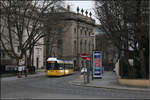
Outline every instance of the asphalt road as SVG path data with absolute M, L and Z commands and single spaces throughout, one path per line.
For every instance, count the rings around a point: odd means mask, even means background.
M 112 99 L 124 99 L 122 98 L 131 99 L 145 99 L 150 98 L 149 93 L 147 92 L 138 91 L 120 90 L 111 89 L 99 88 L 90 87 L 76 86 L 71 84 L 70 82 L 78 77 L 79 77 L 79 73 L 75 73 L 72 75 L 60 77 L 51 77 L 41 76 L 29 78 L 29 77 L 23 79 L 11 80 L 2 80 L 1 83 L 1 98 L 8 99 L 49 99 L 105 99 L 103 98 Z

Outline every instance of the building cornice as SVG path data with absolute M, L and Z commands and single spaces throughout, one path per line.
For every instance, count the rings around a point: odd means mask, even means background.
M 82 15 L 83 14 L 79 14 L 71 12 L 60 12 L 58 13 L 54 12 L 56 13 L 51 13 L 45 14 L 45 17 L 48 18 L 52 16 L 58 16 L 62 17 L 63 20 L 67 20 L 68 22 L 68 20 L 78 22 L 80 22 L 94 26 L 96 25 L 95 22 L 95 20 L 90 17 Z

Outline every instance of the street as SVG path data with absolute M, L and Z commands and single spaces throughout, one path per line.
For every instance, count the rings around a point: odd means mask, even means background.
M 81 74 L 78 72 L 76 72 L 72 75 L 60 77 L 49 77 L 43 76 L 45 75 L 30 78 L 30 76 L 29 76 L 26 78 L 22 78 L 15 80 L 2 80 L 1 83 L 1 98 L 4 99 L 10 99 L 8 98 L 15 99 L 105 99 L 103 98 L 111 99 L 118 98 L 122 99 L 125 98 L 132 99 L 130 98 L 139 99 L 143 99 L 150 98 L 149 93 L 150 92 L 138 91 L 120 90 L 112 89 L 98 88 L 90 87 L 76 86 L 71 84 L 71 81 L 75 80 Z

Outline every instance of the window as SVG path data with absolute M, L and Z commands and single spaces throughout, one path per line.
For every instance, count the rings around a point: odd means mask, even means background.
M 74 33 L 76 33 L 76 28 L 74 28 Z
M 87 35 L 87 31 L 85 29 L 85 37 Z
M 74 39 L 74 54 L 76 54 L 76 41 Z
M 82 36 L 82 29 L 80 29 L 80 32 Z
M 94 45 L 93 43 L 93 48 L 91 49 L 94 49 Z
M 80 53 L 82 53 L 82 40 L 80 40 Z
M 59 68 L 58 63 L 57 62 L 53 63 L 48 63 L 47 61 L 47 64 L 46 69 L 49 70 L 58 70 Z
M 90 33 L 89 31 L 89 35 L 90 37 Z
M 2 58 L 5 58 L 5 52 L 2 52 Z
M 62 54 L 63 49 L 62 48 L 62 40 L 58 40 L 57 43 L 57 52 L 58 56 L 61 56 Z
M 90 46 L 91 50 L 95 50 L 94 49 L 93 43 L 92 40 Z
M 85 46 L 84 50 L 86 53 L 87 48 L 86 50 L 87 41 L 85 39 Z
M 90 46 L 91 45 L 89 40 L 89 49 L 88 47 L 89 51 L 91 51 Z

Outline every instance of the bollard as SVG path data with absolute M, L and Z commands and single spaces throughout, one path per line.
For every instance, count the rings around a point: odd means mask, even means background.
M 19 78 L 23 77 L 21 75 L 21 71 L 19 71 L 18 75 L 18 79 Z
M 27 69 L 24 70 L 25 77 L 27 77 Z

